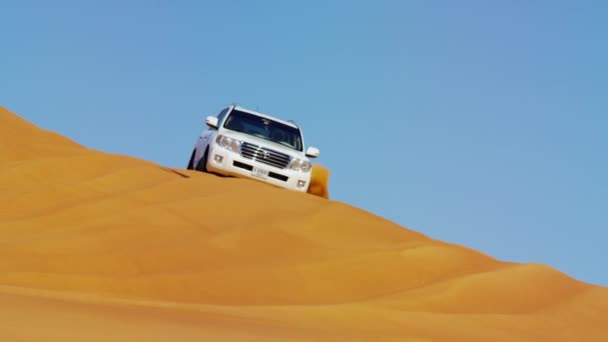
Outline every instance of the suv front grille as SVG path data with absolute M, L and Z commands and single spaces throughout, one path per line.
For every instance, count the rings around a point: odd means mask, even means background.
M 269 165 L 282 169 L 286 168 L 289 165 L 291 158 L 289 155 L 276 151 L 258 146 L 254 144 L 243 142 L 241 145 L 241 155 L 245 158 L 250 159 Z

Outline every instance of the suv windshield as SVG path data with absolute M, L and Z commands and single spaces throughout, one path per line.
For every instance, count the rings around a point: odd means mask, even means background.
M 273 120 L 240 111 L 235 109 L 230 114 L 224 124 L 224 128 L 248 134 L 272 141 L 299 151 L 303 150 L 301 137 L 299 129 L 294 127 L 283 124 Z

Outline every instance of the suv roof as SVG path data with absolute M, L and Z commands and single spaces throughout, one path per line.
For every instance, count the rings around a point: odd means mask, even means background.
M 252 114 L 259 116 L 276 121 L 283 124 L 296 128 L 299 130 L 300 129 L 298 125 L 294 122 L 290 120 L 283 120 L 273 116 L 256 111 L 249 109 L 243 107 L 235 104 L 232 104 L 234 105 L 230 105 L 235 109 Z

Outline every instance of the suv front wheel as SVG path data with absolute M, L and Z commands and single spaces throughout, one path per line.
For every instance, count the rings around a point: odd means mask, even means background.
M 202 158 L 199 161 L 196 166 L 196 170 L 199 171 L 203 172 L 207 172 L 207 167 L 208 151 L 209 151 L 208 147 L 207 147 Z

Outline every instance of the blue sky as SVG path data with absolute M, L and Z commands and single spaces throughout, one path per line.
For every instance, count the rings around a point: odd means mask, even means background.
M 143 158 L 171 167 L 185 167 L 205 116 L 216 114 L 224 105 L 234 102 L 301 123 L 307 143 L 321 148 L 320 162 L 332 170 L 330 189 L 332 198 L 360 207 L 435 238 L 465 245 L 507 261 L 546 263 L 578 279 L 608 286 L 608 179 L 608 4 L 603 1 L 308 1 L 25 1 L 0 2 L 0 104 L 38 125 L 58 132 L 92 148 Z

